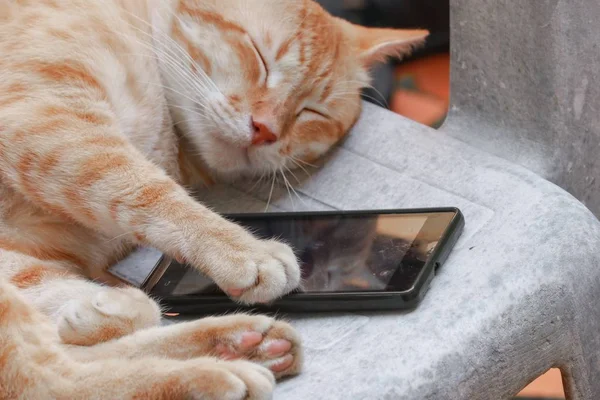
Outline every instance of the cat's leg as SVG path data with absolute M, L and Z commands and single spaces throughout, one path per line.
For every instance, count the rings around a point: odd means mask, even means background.
M 241 314 L 222 317 L 217 317 L 165 327 L 149 328 L 160 324 L 160 311 L 158 305 L 141 290 L 130 287 L 116 288 L 104 286 L 88 280 L 68 270 L 66 266 L 56 262 L 42 261 L 26 255 L 0 249 L 0 275 L 6 277 L 18 287 L 31 304 L 51 318 L 63 343 L 75 345 L 73 352 L 79 359 L 89 361 L 102 358 L 133 358 L 156 356 L 184 359 L 205 356 L 218 356 L 225 359 L 242 358 L 261 364 L 276 373 L 278 377 L 298 373 L 302 364 L 302 355 L 298 335 L 289 324 L 266 317 Z M 92 348 L 80 346 L 90 346 L 105 343 Z
M 149 357 L 132 360 L 104 359 L 83 363 L 73 360 L 52 334 L 51 323 L 48 318 L 29 305 L 14 286 L 0 278 L 0 398 L 24 400 L 67 399 L 88 400 L 112 398 L 127 399 L 152 399 L 161 400 L 206 399 L 259 400 L 271 398 L 274 385 L 273 375 L 266 369 L 258 365 L 243 361 L 227 362 L 209 358 L 181 361 Z
M 76 388 L 67 396 L 58 397 L 63 399 L 100 400 L 108 399 L 155 400 L 265 400 L 272 399 L 272 393 L 276 384 L 273 374 L 267 369 L 257 364 L 246 361 L 226 361 L 206 357 L 184 361 L 156 358 L 146 358 L 130 360 L 111 359 L 79 364 L 80 371 L 73 378 L 77 380 Z M 26 400 L 37 400 L 27 396 Z M 39 400 L 44 400 L 49 397 L 40 397 Z
M 225 359 L 245 359 L 260 364 L 274 372 L 277 377 L 299 374 L 302 364 L 302 350 L 299 335 L 288 323 L 259 315 L 235 314 L 230 316 L 204 318 L 196 321 L 146 329 L 120 339 L 85 348 L 75 347 L 71 348 L 72 355 L 79 360 L 86 361 L 104 358 L 137 358 L 147 356 L 157 356 L 178 359 L 187 359 L 205 356 L 215 356 Z
M 68 265 L 57 262 L 44 261 L 30 256 L 11 251 L 0 249 L 0 274 L 21 290 L 22 294 L 30 304 L 50 318 L 57 328 L 60 337 L 64 343 L 87 346 L 107 341 L 127 335 L 140 329 L 159 325 L 161 314 L 159 306 L 143 292 L 133 287 L 108 287 L 91 281 L 69 269 Z
M 109 113 L 102 87 L 92 75 L 88 80 L 98 84 L 79 98 L 79 103 L 84 104 L 87 111 L 75 110 L 61 99 L 39 94 L 42 100 L 11 104 L 10 112 L 0 112 L 0 178 L 36 205 L 46 210 L 63 215 L 110 238 L 125 237 L 139 243 L 155 247 L 174 257 L 188 262 L 212 278 L 219 286 L 233 297 L 247 303 L 268 302 L 292 290 L 299 284 L 300 272 L 296 258 L 289 246 L 270 240 L 259 240 L 241 227 L 221 217 L 196 201 L 162 170 L 150 161 L 120 133 L 115 116 Z M 72 83 L 78 86 L 90 73 L 82 67 Z M 85 95 L 99 100 L 86 101 Z M 36 93 L 31 93 L 29 99 L 37 99 Z M 70 78 L 66 75 L 63 80 L 68 82 Z

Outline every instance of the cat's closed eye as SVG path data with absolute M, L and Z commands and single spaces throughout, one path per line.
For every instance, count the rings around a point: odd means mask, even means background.
M 251 37 L 250 40 L 253 46 L 253 48 L 264 69 L 265 73 L 265 82 L 266 82 L 269 76 L 269 70 L 268 65 L 265 58 L 262 53 L 259 47 L 256 43 Z
M 305 107 L 297 113 L 297 117 L 300 117 L 302 114 L 307 113 L 313 114 L 321 117 L 325 119 L 330 119 L 330 117 L 323 112 L 318 110 L 315 108 L 307 107 Z
M 363 87 L 369 86 L 369 69 L 387 56 L 407 53 L 427 35 L 425 31 L 364 28 L 330 16 L 313 1 L 247 0 L 209 1 L 205 0 L 185 0 L 180 17 L 174 20 L 177 44 L 190 53 L 192 72 L 186 72 L 189 57 L 185 57 L 184 70 L 176 70 L 171 56 L 161 64 L 165 78 L 164 85 L 173 89 L 168 92 L 178 128 L 189 143 L 191 152 L 200 156 L 199 164 L 205 164 L 212 174 L 232 180 L 288 168 L 299 168 L 297 163 L 312 163 L 339 142 L 357 120 L 361 109 L 360 92 Z M 196 107 L 190 105 L 190 101 L 201 103 Z M 178 25 L 179 18 L 184 21 L 183 25 Z

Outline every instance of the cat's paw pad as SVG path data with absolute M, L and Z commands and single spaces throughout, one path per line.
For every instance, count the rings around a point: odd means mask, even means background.
M 241 314 L 219 318 L 229 326 L 217 340 L 215 351 L 219 357 L 229 360 L 243 358 L 260 364 L 274 372 L 278 378 L 283 376 L 294 375 L 300 372 L 302 365 L 302 350 L 299 336 L 292 326 L 285 322 L 276 320 L 265 316 L 256 316 Z
M 188 384 L 188 394 L 187 398 L 209 400 L 266 400 L 271 399 L 275 384 L 274 376 L 269 370 L 259 365 L 245 361 L 230 361 L 222 362 L 218 361 L 208 366 L 204 364 L 196 368 L 192 367 L 186 369 L 185 374 L 191 378 Z
M 58 317 L 58 331 L 62 341 L 67 344 L 89 346 L 121 337 L 129 334 L 137 330 L 156 325 L 160 322 L 160 309 L 156 303 L 140 290 L 131 287 L 123 288 L 115 288 L 105 287 L 96 292 L 68 302 L 60 311 Z
M 230 275 L 229 281 L 220 285 L 230 296 L 239 301 L 248 304 L 269 302 L 286 294 L 297 288 L 300 282 L 300 268 L 296 257 L 292 249 L 287 245 L 274 240 L 258 241 L 247 254 L 243 254 L 242 258 L 247 260 L 243 268 L 233 267 L 239 272 Z

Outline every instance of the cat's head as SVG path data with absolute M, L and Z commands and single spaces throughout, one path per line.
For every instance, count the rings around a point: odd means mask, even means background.
M 153 17 L 155 43 L 172 113 L 181 132 L 207 166 L 215 173 L 229 177 L 259 174 L 293 167 L 300 161 L 310 162 L 322 155 L 341 139 L 358 118 L 361 109 L 360 90 L 369 85 L 368 70 L 376 63 L 391 55 L 403 55 L 422 42 L 428 33 L 422 30 L 367 29 L 331 16 L 312 0 L 175 0 L 169 14 Z

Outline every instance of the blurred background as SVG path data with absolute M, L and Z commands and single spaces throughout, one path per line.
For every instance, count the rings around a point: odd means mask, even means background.
M 365 100 L 382 106 L 416 121 L 435 128 L 440 127 L 446 117 L 449 101 L 449 0 L 316 0 L 334 15 L 365 26 L 396 28 L 427 28 L 431 33 L 425 45 L 403 61 L 391 60 L 386 64 L 380 66 L 373 71 L 373 88 L 365 91 L 364 96 Z
M 427 28 L 431 33 L 424 47 L 416 51 L 409 57 L 402 60 L 391 60 L 373 71 L 373 88 L 364 91 L 364 99 L 418 122 L 434 128 L 440 127 L 445 120 L 449 106 L 450 77 L 450 21 L 449 0 L 316 0 L 332 14 L 358 24 L 376 27 L 399 28 Z M 560 371 L 556 369 L 552 369 L 527 387 L 517 396 L 518 400 L 553 400 L 564 399 L 564 394 Z

